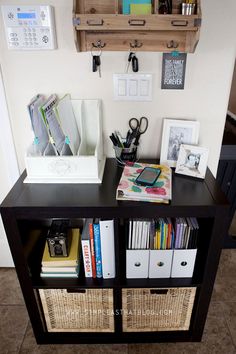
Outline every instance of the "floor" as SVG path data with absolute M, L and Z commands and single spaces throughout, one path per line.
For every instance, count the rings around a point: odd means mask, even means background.
M 203 338 L 201 343 L 173 343 L 143 344 L 85 345 L 37 345 L 35 341 L 22 296 L 14 269 L 4 268 L 0 268 L 0 354 L 14 354 L 18 353 L 25 354 L 52 354 L 56 353 L 67 354 L 94 353 L 137 354 L 146 352 L 160 354 L 190 353 L 193 354 L 208 354 L 219 353 L 236 354 L 236 249 L 222 250 L 221 259 L 204 333 Z

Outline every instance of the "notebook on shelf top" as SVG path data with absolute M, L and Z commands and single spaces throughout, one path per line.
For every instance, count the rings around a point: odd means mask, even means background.
M 165 165 L 142 163 L 133 163 L 125 166 L 116 192 L 116 200 L 128 200 L 141 201 L 161 203 L 167 203 L 171 200 L 172 194 L 172 172 L 170 167 Z M 152 167 L 161 169 L 161 173 L 154 185 L 150 186 L 142 186 L 138 185 L 135 181 L 138 176 L 145 167 Z

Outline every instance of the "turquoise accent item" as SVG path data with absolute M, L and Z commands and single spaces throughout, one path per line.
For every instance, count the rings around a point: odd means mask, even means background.
M 178 57 L 179 55 L 179 51 L 174 51 L 170 54 L 174 57 Z
M 40 138 L 36 137 L 34 139 L 34 144 L 37 145 L 39 144 L 39 139 Z
M 67 135 L 65 138 L 65 142 L 68 146 L 70 143 L 70 141 Z

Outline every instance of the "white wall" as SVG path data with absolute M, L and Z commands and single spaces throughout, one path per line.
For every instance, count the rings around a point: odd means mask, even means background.
M 0 67 L 0 164 L 1 168 L 0 181 L 0 203 L 1 203 L 11 188 L 19 177 L 19 172 L 14 144 L 12 134 L 5 93 L 2 77 L 1 66 Z M 0 216 L 0 267 L 4 267 L 13 266 L 13 262 L 2 221 L 2 219 Z
M 146 103 L 114 102 L 112 76 L 113 72 L 123 72 L 126 65 L 127 52 L 104 52 L 102 56 L 102 78 L 99 80 L 97 73 L 91 73 L 91 53 L 77 53 L 75 49 L 71 22 L 72 0 L 49 0 L 48 3 L 55 6 L 58 47 L 56 51 L 27 52 L 7 51 L 1 18 L 0 23 L 0 56 L 12 123 L 15 142 L 18 155 L 20 170 L 24 169 L 24 154 L 32 135 L 26 107 L 32 96 L 37 93 L 50 94 L 54 92 L 58 94 L 71 93 L 73 98 L 101 98 L 103 102 L 104 124 L 104 143 L 106 154 L 114 157 L 112 146 L 108 136 L 115 128 L 124 133 L 128 130 L 128 118 L 134 117 L 148 116 L 150 123 L 148 131 L 141 139 L 140 156 L 159 157 L 160 152 L 162 121 L 163 117 L 198 119 L 201 125 L 200 134 L 200 144 L 210 148 L 209 166 L 214 174 L 216 173 L 227 107 L 236 49 L 235 35 L 236 31 L 236 0 L 228 0 L 227 3 L 217 0 L 202 0 L 202 9 L 203 17 L 200 41 L 196 50 L 195 54 L 189 54 L 187 60 L 185 91 L 160 90 L 162 53 L 138 53 L 140 72 L 153 73 L 153 101 Z M 0 4 L 11 4 L 12 0 L 0 0 Z M 19 0 L 17 4 L 27 4 L 26 0 Z M 34 0 L 33 3 L 39 4 L 43 1 Z
M 4 227 L 2 222 L 2 218 L 0 216 L 0 267 L 9 267 L 13 266 L 13 263 L 5 233 Z M 1 173 L 0 182 L 1 180 L 0 193 L 0 203 L 1 203 L 3 199 L 4 199 L 12 185 L 9 180 L 6 173 L 5 172 L 7 169 L 6 161 L 5 159 L 5 155 L 2 150 L 1 145 L 0 144 L 0 155 Z

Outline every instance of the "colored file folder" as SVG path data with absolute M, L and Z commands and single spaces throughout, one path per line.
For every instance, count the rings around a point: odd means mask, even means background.
M 141 3 L 143 4 L 130 4 L 130 14 L 141 15 L 151 14 L 152 10 L 151 4 L 145 4 Z
M 133 4 L 137 4 L 141 5 L 146 4 L 151 4 L 151 0 L 123 0 L 122 6 L 122 10 L 123 14 L 128 14 L 132 13 L 130 11 L 130 5 Z

